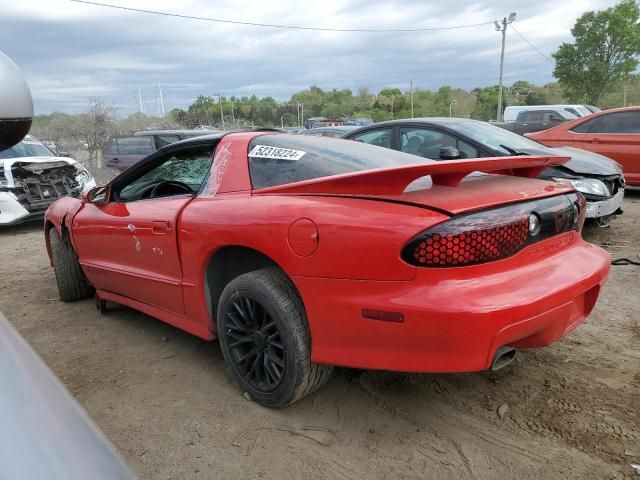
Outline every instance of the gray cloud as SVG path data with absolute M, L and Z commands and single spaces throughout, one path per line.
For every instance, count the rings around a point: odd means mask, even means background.
M 357 88 L 366 86 L 375 92 L 388 85 L 407 89 L 411 79 L 418 88 L 437 88 L 443 85 L 469 88 L 497 83 L 500 36 L 491 26 L 421 33 L 341 33 L 286 30 L 228 25 L 118 11 L 55 0 L 46 3 L 29 0 L 19 6 L 0 0 L 0 46 L 24 71 L 32 88 L 37 113 L 54 111 L 82 111 L 92 96 L 111 102 L 125 115 L 138 109 L 136 91 L 140 88 L 153 113 L 158 83 L 163 84 L 167 108 L 186 107 L 199 94 L 269 95 L 285 100 L 294 92 L 314 84 L 324 88 Z M 507 10 L 502 1 L 468 2 L 457 0 L 435 3 L 422 0 L 391 0 L 376 2 L 361 0 L 326 2 L 261 2 L 257 0 L 215 2 L 215 9 L 203 0 L 176 3 L 129 0 L 121 5 L 205 16 L 262 22 L 346 28 L 412 28 L 425 26 L 470 24 L 499 18 L 513 10 L 518 11 L 517 28 L 542 51 L 549 55 L 561 42 L 570 39 L 569 27 L 584 10 L 609 7 L 615 0 L 511 1 Z M 551 80 L 553 66 L 511 30 L 508 37 L 505 82 L 526 79 L 540 84 Z

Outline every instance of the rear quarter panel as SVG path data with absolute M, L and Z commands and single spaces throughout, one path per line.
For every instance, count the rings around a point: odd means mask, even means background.
M 424 209 L 388 202 L 354 199 L 293 196 L 252 196 L 247 192 L 235 192 L 194 200 L 183 211 L 178 235 L 183 271 L 183 280 L 186 315 L 206 321 L 214 320 L 206 299 L 206 270 L 210 260 L 219 249 L 228 246 L 244 246 L 258 251 L 269 257 L 291 277 L 306 277 L 363 280 L 384 280 L 397 281 L 414 279 L 416 268 L 403 262 L 400 256 L 402 247 L 414 236 L 430 226 L 446 219 L 445 215 Z M 292 223 L 300 219 L 308 219 L 316 226 L 318 239 L 316 251 L 307 256 L 300 256 L 291 248 L 289 232 Z

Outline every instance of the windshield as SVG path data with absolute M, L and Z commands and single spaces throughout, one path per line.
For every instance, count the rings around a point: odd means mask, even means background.
M 431 161 L 420 157 L 354 141 L 304 135 L 269 134 L 256 137 L 251 142 L 249 148 L 249 159 L 251 179 L 254 188 L 262 188 L 335 175 L 378 168 L 417 164 Z
M 6 150 L 0 151 L 0 159 L 9 159 L 27 157 L 53 157 L 55 156 L 48 148 L 38 141 L 32 140 L 24 140 L 16 145 Z
M 447 126 L 458 133 L 468 137 L 478 143 L 485 146 L 508 155 L 513 154 L 511 150 L 520 151 L 530 149 L 535 149 L 546 148 L 542 144 L 530 139 L 502 128 L 477 121 L 466 121 L 462 122 L 447 124 Z

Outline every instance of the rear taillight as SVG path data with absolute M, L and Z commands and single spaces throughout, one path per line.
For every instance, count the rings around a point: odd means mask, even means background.
M 401 255 L 404 261 L 413 265 L 428 267 L 452 267 L 478 264 L 510 257 L 528 245 L 558 234 L 572 230 L 581 230 L 584 222 L 586 201 L 581 194 L 570 194 L 521 203 L 452 218 L 425 231 L 410 241 L 404 248 Z

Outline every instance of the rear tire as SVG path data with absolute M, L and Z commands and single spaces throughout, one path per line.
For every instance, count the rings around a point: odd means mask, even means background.
M 93 287 L 88 283 L 80 267 L 77 256 L 70 242 L 60 238 L 55 228 L 49 229 L 49 238 L 55 275 L 60 297 L 62 301 L 67 302 L 78 300 L 93 296 L 94 291 Z
M 310 334 L 303 304 L 289 279 L 277 268 L 271 267 L 247 273 L 237 277 L 226 286 L 221 295 L 217 315 L 217 331 L 223 355 L 235 379 L 254 401 L 266 407 L 281 407 L 291 404 L 321 387 L 331 376 L 334 367 L 312 363 L 310 356 Z

